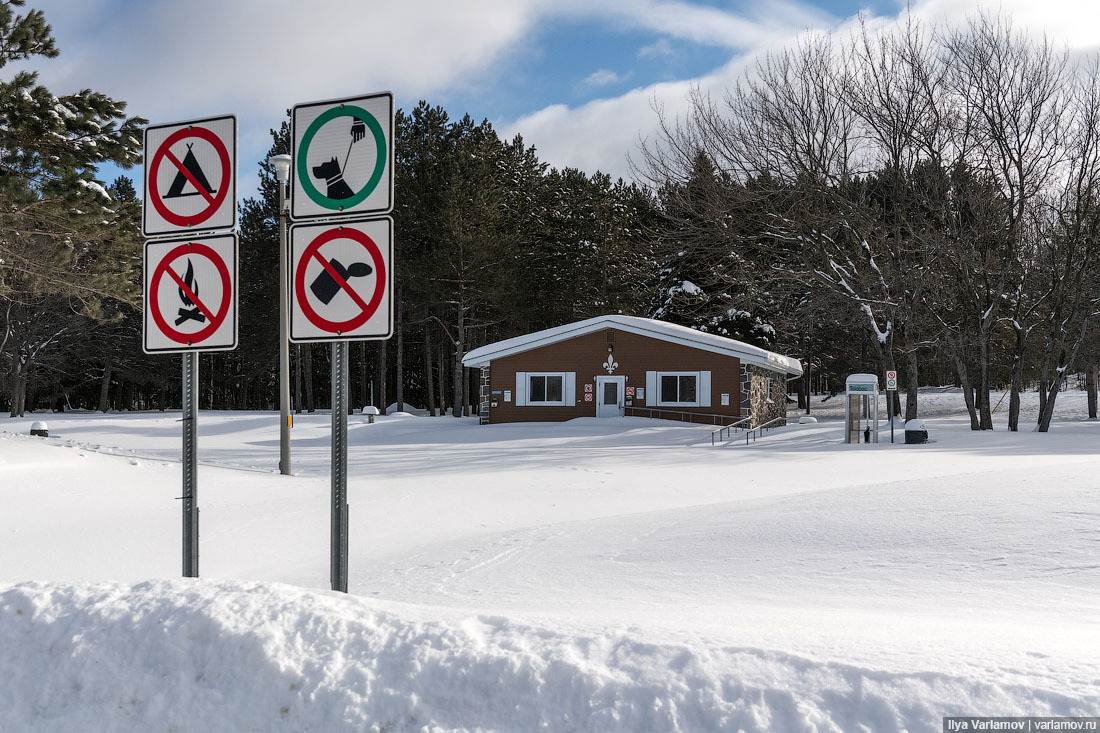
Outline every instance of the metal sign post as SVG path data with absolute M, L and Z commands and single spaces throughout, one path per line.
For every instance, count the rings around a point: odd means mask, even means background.
M 894 443 L 894 423 L 893 402 L 894 396 L 893 392 L 897 391 L 897 372 L 889 369 L 886 373 L 886 384 L 888 412 L 890 416 L 891 434 L 891 443 Z
M 183 526 L 182 537 L 183 577 L 199 577 L 199 511 L 197 505 L 197 482 L 196 478 L 197 452 L 198 352 L 182 354 L 182 407 L 183 417 L 182 440 L 182 478 Z
M 330 582 L 333 590 L 348 592 L 348 549 L 347 436 L 349 341 L 389 339 L 393 332 L 393 221 L 386 217 L 362 218 L 370 214 L 387 214 L 393 209 L 394 101 L 389 91 L 355 97 L 295 105 L 292 113 L 289 217 L 296 223 L 289 230 L 289 265 L 283 285 L 289 296 L 289 340 L 293 343 L 331 342 L 332 346 L 332 417 Z
M 332 589 L 346 593 L 348 589 L 348 514 L 347 491 L 347 428 L 349 373 L 349 345 L 347 341 L 334 341 L 332 345 L 332 425 L 331 448 L 331 545 L 330 568 Z
M 231 230 L 237 225 L 236 181 L 237 121 L 234 115 L 223 116 L 150 126 L 145 130 L 142 218 L 142 233 L 155 239 L 145 242 L 143 269 L 143 352 L 148 353 L 182 353 L 182 576 L 199 577 L 199 509 L 197 503 L 197 466 L 198 352 L 234 350 L 238 341 L 238 242 Z

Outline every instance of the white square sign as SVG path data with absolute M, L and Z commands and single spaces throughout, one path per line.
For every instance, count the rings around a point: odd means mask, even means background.
M 233 114 L 210 118 L 152 126 L 145 129 L 144 152 L 144 187 L 142 231 L 145 236 L 182 233 L 192 233 L 235 228 L 237 221 L 236 183 L 237 121 Z
M 290 340 L 296 342 L 388 339 L 393 332 L 393 223 L 388 217 L 371 219 L 350 220 L 313 224 L 293 224 L 290 229 Z
M 291 219 L 298 220 L 389 213 L 393 206 L 393 130 L 394 102 L 392 93 L 383 92 L 356 97 L 295 105 L 292 115 Z
M 146 242 L 144 252 L 144 270 L 143 348 L 146 353 L 169 353 L 199 351 L 231 350 L 237 347 L 238 304 L 237 299 L 238 250 L 236 235 L 229 234 Z

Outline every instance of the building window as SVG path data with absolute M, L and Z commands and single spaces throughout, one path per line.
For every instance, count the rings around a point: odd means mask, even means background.
M 528 388 L 527 403 L 531 405 L 554 406 L 562 406 L 566 404 L 564 400 L 564 385 L 565 377 L 564 373 L 528 373 Z
M 699 372 L 658 372 L 659 392 L 659 405 L 699 406 L 698 393 Z

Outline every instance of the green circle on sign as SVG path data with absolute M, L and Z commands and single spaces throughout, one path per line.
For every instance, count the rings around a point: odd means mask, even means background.
M 373 115 L 360 107 L 349 105 L 342 105 L 327 110 L 317 117 L 305 132 L 299 145 L 298 166 L 298 177 L 306 194 L 317 204 L 325 208 L 336 210 L 347 209 L 358 205 L 372 193 L 381 179 L 386 163 L 386 147 L 385 134 L 381 126 Z M 309 167 L 307 161 L 307 152 L 314 137 L 325 124 L 332 120 L 344 116 L 355 117 L 365 122 L 372 133 L 377 148 L 376 163 L 371 176 L 363 188 L 350 197 L 343 199 L 334 199 L 321 194 L 313 184 L 309 174 Z

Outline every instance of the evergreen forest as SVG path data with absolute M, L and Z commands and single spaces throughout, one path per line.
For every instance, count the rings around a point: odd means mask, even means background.
M 1058 394 L 1073 378 L 1088 384 L 1095 414 L 1100 276 L 1100 69 L 1095 58 L 1073 58 L 995 15 L 977 17 L 958 28 L 930 28 L 914 21 L 890 28 L 859 27 L 843 39 L 814 34 L 764 57 L 720 98 L 695 89 L 686 116 L 660 115 L 660 132 L 639 145 L 633 182 L 549 164 L 520 136 L 504 140 L 488 121 L 455 116 L 425 100 L 398 110 L 395 121 L 395 337 L 352 344 L 351 403 L 461 415 L 477 409 L 477 376 L 460 365 L 463 353 L 487 343 L 607 313 L 661 318 L 801 358 L 806 374 L 788 385 L 792 403 L 804 408 L 811 393 L 836 393 L 849 373 L 899 370 L 902 390 L 893 407 L 907 419 L 919 415 L 918 386 L 961 386 L 974 429 L 992 429 L 995 403 L 1004 396 L 1011 430 L 1019 428 L 1019 392 L 1040 390 L 1040 430 L 1048 428 Z M 141 352 L 141 203 L 131 179 L 97 182 L 98 166 L 139 164 L 144 119 L 127 115 L 126 104 L 89 89 L 55 97 L 30 70 L 0 79 L 0 405 L 11 416 L 39 410 L 165 410 L 180 405 L 180 358 Z M 278 409 L 278 186 L 271 165 L 261 160 L 260 188 L 240 205 L 240 347 L 199 357 L 203 409 Z M 42 12 L 0 1 L 0 69 L 15 61 L 46 62 L 59 54 Z M 329 406 L 329 346 L 291 345 L 292 409 L 311 412 Z M 272 129 L 270 155 L 289 152 L 289 122 Z

